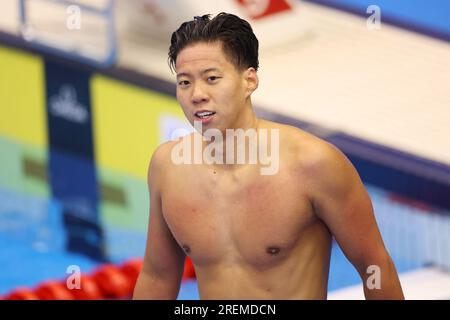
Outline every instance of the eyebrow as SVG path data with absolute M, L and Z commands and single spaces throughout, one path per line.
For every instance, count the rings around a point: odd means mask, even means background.
M 216 68 L 212 67 L 214 68 L 209 68 L 202 71 L 201 70 L 201 74 L 203 74 L 215 71 L 215 72 L 219 72 L 221 71 L 217 68 Z M 182 73 L 178 73 L 176 77 L 178 78 L 182 76 L 186 76 L 189 77 L 190 75 L 191 74 L 184 72 L 180 72 Z

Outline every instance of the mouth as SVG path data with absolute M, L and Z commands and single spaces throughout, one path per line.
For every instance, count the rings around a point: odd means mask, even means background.
M 196 120 L 194 121 L 197 121 L 205 125 L 209 123 L 212 119 L 216 113 L 217 112 L 206 110 L 200 110 L 194 113 Z
M 197 117 L 199 119 L 207 119 L 213 116 L 216 112 L 212 111 L 204 110 L 200 110 L 194 113 L 195 117 Z

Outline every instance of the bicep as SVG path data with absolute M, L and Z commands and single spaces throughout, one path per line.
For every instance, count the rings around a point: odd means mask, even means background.
M 340 246 L 346 256 L 359 270 L 368 265 L 377 263 L 378 259 L 385 255 L 385 248 L 375 218 L 371 201 L 369 196 L 355 169 L 347 158 L 338 150 L 335 149 L 329 153 L 331 161 L 327 161 L 319 175 L 318 181 L 313 200 L 313 204 L 317 215 L 327 226 Z

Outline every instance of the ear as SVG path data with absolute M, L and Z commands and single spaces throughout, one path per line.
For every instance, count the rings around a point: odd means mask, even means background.
M 256 71 L 255 68 L 251 67 L 244 71 L 244 78 L 246 86 L 246 98 L 250 97 L 253 92 L 258 88 L 259 83 L 259 79 Z

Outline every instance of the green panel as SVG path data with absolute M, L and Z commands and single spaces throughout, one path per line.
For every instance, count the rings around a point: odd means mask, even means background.
M 0 177 L 0 187 L 11 191 L 29 194 L 40 197 L 48 197 L 49 193 L 49 187 L 47 181 L 46 165 L 47 161 L 47 153 L 42 148 L 27 144 L 20 143 L 4 137 L 0 137 L 0 152 L 1 156 Z
M 149 204 L 147 186 L 146 181 L 136 178 L 115 172 L 109 169 L 99 168 L 98 173 L 102 198 L 99 207 L 103 225 L 107 228 L 110 227 L 118 227 L 124 229 L 139 231 L 147 231 Z
M 6 189 L 13 191 L 23 191 L 22 171 L 21 162 L 22 147 L 20 143 L 15 143 L 10 140 L 0 137 L 0 152 L 1 156 L 0 175 L 0 186 Z
M 31 194 L 45 197 L 49 197 L 51 193 L 51 188 L 48 181 L 47 165 L 48 161 L 48 153 L 40 148 L 32 145 L 23 145 L 22 152 L 22 169 L 24 178 L 24 182 L 23 187 L 24 192 Z

